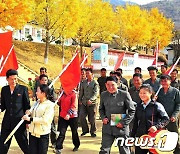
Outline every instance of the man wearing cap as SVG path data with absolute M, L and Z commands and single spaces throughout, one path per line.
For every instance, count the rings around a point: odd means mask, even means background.
M 158 70 L 157 67 L 151 66 L 147 68 L 149 72 L 150 78 L 144 81 L 144 84 L 150 84 L 154 91 L 155 92 L 157 92 L 160 86 L 160 80 L 161 79 L 157 78 L 157 74 Z
M 178 133 L 178 116 L 180 112 L 180 94 L 179 90 L 175 88 L 170 86 L 171 82 L 171 80 L 170 76 L 166 75 L 162 75 L 160 79 L 160 80 L 162 87 L 159 92 L 157 99 L 157 101 L 161 103 L 164 107 L 167 113 L 170 118 L 170 123 L 166 126 L 169 131 L 176 132 Z M 180 140 L 179 140 L 175 150 L 174 152 L 175 154 L 179 154 L 180 152 Z
M 28 94 L 28 90 L 25 86 L 17 84 L 17 80 L 18 72 L 15 70 L 9 69 L 6 73 L 6 78 L 8 82 L 8 85 L 3 87 L 1 91 L 1 102 L 0 109 L 5 112 L 4 117 L 2 123 L 1 133 L 0 140 L 0 154 L 4 154 L 8 153 L 8 150 L 10 146 L 12 138 L 5 144 L 4 143 L 6 139 L 11 132 L 14 128 L 21 120 L 21 119 L 25 113 L 30 107 L 30 103 Z M 15 133 L 14 135 L 17 142 L 24 154 L 29 154 L 28 140 L 27 139 L 26 125 L 24 122 Z
M 135 113 L 135 108 L 129 93 L 125 91 L 121 90 L 118 89 L 118 84 L 117 86 L 118 79 L 114 76 L 112 77 L 107 77 L 106 81 L 106 85 L 107 91 L 106 91 L 101 94 L 100 101 L 99 112 L 103 123 L 102 132 L 102 141 L 100 150 L 99 154 L 109 154 L 110 152 L 111 147 L 113 143 L 116 138 L 121 137 L 125 139 L 129 136 L 129 124 L 133 118 Z M 122 154 L 130 154 L 130 152 L 129 147 L 125 146 L 126 145 L 120 146 L 120 142 L 118 142 L 119 152 Z M 116 116 L 118 117 L 120 118 L 116 118 Z

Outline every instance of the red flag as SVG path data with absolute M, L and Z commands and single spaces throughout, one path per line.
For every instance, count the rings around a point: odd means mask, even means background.
M 173 70 L 174 70 L 180 59 L 180 56 L 175 63 L 165 72 L 166 75 L 170 75 Z
M 0 72 L 0 76 L 6 76 L 6 74 L 7 70 L 12 69 L 18 70 L 16 69 L 18 69 L 18 65 L 17 60 L 14 49 L 10 49 L 12 48 L 12 32 L 6 32 L 4 33 L 0 33 L 0 58 L 2 58 L 3 57 L 0 67 L 1 68 L 4 62 L 5 62 L 5 65 L 4 66 L 1 73 Z M 8 57 L 8 53 L 10 52 L 11 50 L 11 52 Z M 6 63 L 5 60 L 6 60 L 7 57 L 7 59 Z
M 79 54 L 77 53 L 76 57 L 75 57 L 67 68 L 60 77 L 60 79 L 63 89 L 66 93 L 70 93 L 78 84 L 80 81 L 81 71 L 80 67 Z
M 121 53 L 123 54 L 119 54 L 117 62 L 114 68 L 115 71 L 120 67 L 122 62 L 125 55 L 125 53 Z

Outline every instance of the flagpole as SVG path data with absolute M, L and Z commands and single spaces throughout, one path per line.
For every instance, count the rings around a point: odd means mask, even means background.
M 22 118 L 21 120 L 12 131 L 6 139 L 4 143 L 5 145 L 7 142 L 14 134 L 24 121 Z M 63 93 L 63 91 L 62 91 L 53 105 L 55 106 L 60 98 L 62 97 Z M 33 105 L 29 111 L 32 112 L 37 105 L 39 104 L 37 100 L 36 103 Z M 26 113 L 26 115 L 27 115 L 27 114 Z
M 63 69 L 59 74 L 52 82 L 49 86 L 50 89 L 52 86 L 59 78 L 64 72 L 75 58 L 79 52 L 80 51 L 77 51 L 71 60 Z
M 159 48 L 159 44 L 157 40 L 156 49 L 156 68 L 158 65 L 157 64 L 158 60 Z
M 180 59 L 180 57 L 179 57 L 169 72 L 168 75 L 170 75 L 172 71 L 173 71 L 175 67 L 178 63 Z M 159 92 L 162 87 L 162 86 L 161 84 L 158 90 L 155 95 L 157 98 L 157 96 Z
M 170 75 L 172 71 L 173 71 L 175 67 L 178 63 L 180 59 L 180 56 L 176 61 L 175 63 L 169 72 L 168 75 Z
M 9 52 L 4 61 L 1 68 L 0 69 L 0 73 L 1 73 L 9 57 L 9 56 L 11 53 L 14 46 L 13 44 L 11 48 L 10 48 Z
M 83 66 L 85 62 L 88 57 L 88 55 L 86 55 L 80 65 L 81 68 Z

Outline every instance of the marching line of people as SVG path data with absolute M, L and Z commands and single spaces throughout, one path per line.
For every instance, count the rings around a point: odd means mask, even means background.
M 170 76 L 163 74 L 167 68 L 164 64 L 161 68 L 162 74 L 158 76 L 158 69 L 153 66 L 148 67 L 150 79 L 144 80 L 143 78 L 140 67 L 135 68 L 133 77 L 129 82 L 129 87 L 127 80 L 122 75 L 122 69 L 120 68 L 114 72 L 112 71 L 108 77 L 105 67 L 101 69 L 101 75 L 96 81 L 93 74 L 93 70 L 89 68 L 81 70 L 81 80 L 80 84 L 77 88 L 78 92 L 73 90 L 69 93 L 63 92 L 62 97 L 58 100 L 59 112 L 57 130 L 54 118 L 54 103 L 56 99 L 54 89 L 53 87 L 49 88 L 48 86 L 52 82 L 48 79 L 46 67 L 40 68 L 40 76 L 35 79 L 35 84 L 33 94 L 33 100 L 38 101 L 38 105 L 30 112 L 30 104 L 27 87 L 18 84 L 17 81 L 18 71 L 9 69 L 6 74 L 8 85 L 2 88 L 1 93 L 1 104 L 0 106 L 1 112 L 5 111 L 2 123 L 0 139 L 0 153 L 4 154 L 8 153 L 12 138 L 4 145 L 4 141 L 21 119 L 26 120 L 14 134 L 17 142 L 24 154 L 46 154 L 48 151 L 49 140 L 50 140 L 55 153 L 62 154 L 63 144 L 68 125 L 70 126 L 72 134 L 72 142 L 74 145 L 73 151 L 75 152 L 79 150 L 80 146 L 80 139 L 78 133 L 78 125 L 82 126 L 82 137 L 90 133 L 90 137 L 96 138 L 96 115 L 99 110 L 100 118 L 102 121 L 102 140 L 99 154 L 110 154 L 111 147 L 115 139 L 119 137 L 126 139 L 130 136 L 133 137 L 139 137 L 149 132 L 154 133 L 158 130 L 163 129 L 178 133 L 180 112 L 180 82 L 177 78 L 178 70 L 174 69 Z M 118 141 L 119 153 L 124 154 L 131 154 L 131 149 L 127 146 L 121 146 Z M 135 147 L 135 153 L 137 154 L 152 153 L 147 150 L 143 150 L 139 147 Z M 180 154 L 180 138 L 174 152 L 176 154 Z M 155 91 L 156 93 L 161 85 L 162 87 L 156 97 L 153 97 Z M 29 129 L 29 143 L 27 136 L 27 126 Z M 100 104 L 98 101 L 98 93 L 100 96 Z M 119 120 L 115 120 L 117 115 Z M 91 125 L 89 129 L 88 123 Z

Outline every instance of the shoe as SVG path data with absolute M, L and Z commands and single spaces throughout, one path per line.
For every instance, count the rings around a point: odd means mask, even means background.
M 49 147 L 51 148 L 55 148 L 56 146 L 56 144 L 53 144 Z
M 78 148 L 76 147 L 75 146 L 73 150 L 74 152 L 78 151 Z
M 61 154 L 61 149 L 54 149 L 53 152 L 57 154 Z
M 97 134 L 93 133 L 92 132 L 91 137 L 96 137 L 96 135 Z
M 84 132 L 80 135 L 82 136 L 86 135 L 88 132 Z

